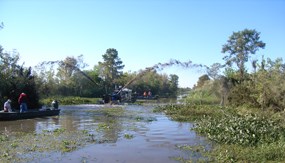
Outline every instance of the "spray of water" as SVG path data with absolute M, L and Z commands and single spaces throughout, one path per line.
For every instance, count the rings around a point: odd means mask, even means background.
M 178 61 L 180 60 L 171 59 L 169 62 L 165 63 L 160 63 L 156 64 L 151 67 L 147 67 L 139 73 L 122 87 L 118 93 L 120 93 L 123 89 L 127 87 L 131 84 L 136 80 L 140 78 L 146 74 L 146 73 L 157 70 L 162 70 L 165 68 L 177 65 L 178 66 L 180 66 L 184 68 L 199 69 L 209 69 L 208 66 L 200 64 L 195 64 L 191 61 L 185 62 Z M 100 85 L 96 82 L 90 77 L 76 66 L 72 65 L 62 61 L 45 61 L 47 62 L 42 62 L 41 65 L 48 64 L 63 64 L 73 68 L 77 71 L 79 72 L 85 77 L 93 83 L 97 85 Z
M 199 64 L 195 64 L 191 61 L 185 62 L 178 61 L 180 60 L 171 59 L 169 62 L 165 63 L 160 63 L 156 64 L 151 67 L 147 67 L 127 83 L 126 83 L 118 93 L 120 93 L 121 90 L 127 87 L 131 84 L 136 80 L 140 78 L 146 74 L 146 73 L 157 70 L 163 70 L 165 68 L 170 67 L 176 65 L 180 66 L 184 68 L 203 68 L 207 69 L 209 68 L 205 65 Z

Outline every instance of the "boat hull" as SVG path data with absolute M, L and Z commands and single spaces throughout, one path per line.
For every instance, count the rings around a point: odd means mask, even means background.
M 54 110 L 49 110 L 35 111 L 31 111 L 22 113 L 16 112 L 1 112 L 0 115 L 0 121 L 18 120 L 21 119 L 29 119 L 41 117 L 52 116 L 59 115 L 60 111 L 60 109 L 56 109 Z

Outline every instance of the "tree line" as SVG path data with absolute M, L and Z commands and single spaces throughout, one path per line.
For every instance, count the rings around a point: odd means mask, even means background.
M 169 75 L 163 74 L 159 74 L 155 69 L 146 73 L 143 70 L 139 70 L 138 72 L 123 72 L 124 65 L 120 58 L 116 49 L 110 48 L 102 55 L 103 61 L 93 66 L 93 68 L 89 70 L 84 70 L 87 65 L 84 61 L 83 55 L 81 55 L 74 57 L 69 56 L 62 60 L 56 61 L 44 61 L 33 68 L 24 66 L 19 63 L 20 54 L 15 51 L 11 53 L 4 52 L 4 50 L 0 45 L 0 75 L 1 79 L 0 88 L 0 98 L 2 103 L 8 98 L 13 100 L 12 106 L 17 109 L 17 97 L 22 91 L 29 95 L 30 107 L 35 108 L 41 107 L 38 99 L 57 96 L 69 96 L 92 97 L 102 97 L 103 95 L 110 94 L 116 89 L 122 87 L 131 80 L 141 73 L 144 72 L 145 74 L 127 86 L 139 95 L 146 91 L 151 91 L 154 95 L 172 97 L 176 96 L 178 89 L 178 76 L 173 74 Z
M 103 61 L 94 66 L 89 70 L 82 70 L 88 66 L 84 62 L 83 55 L 76 57 L 69 56 L 62 60 L 58 61 L 48 61 L 40 63 L 33 69 L 29 67 L 19 64 L 19 54 L 15 51 L 8 53 L 1 47 L 0 52 L 1 56 L 0 61 L 0 97 L 2 104 L 6 98 L 11 98 L 16 106 L 17 97 L 21 92 L 25 92 L 29 95 L 32 107 L 40 107 L 39 100 L 41 98 L 59 96 L 101 97 L 105 94 L 109 94 L 116 88 L 123 87 L 132 80 L 133 82 L 126 86 L 141 95 L 145 91 L 151 90 L 153 94 L 168 97 L 177 95 L 179 78 L 176 74 L 169 75 L 157 73 L 156 69 L 150 69 L 151 71 L 140 70 L 136 72 L 123 72 L 124 65 L 118 54 L 117 50 L 113 48 L 107 49 L 102 56 Z M 222 47 L 222 50 L 224 63 L 215 63 L 208 67 L 206 67 L 207 73 L 201 76 L 196 84 L 187 98 L 187 102 L 202 103 L 218 103 L 221 105 L 246 106 L 266 109 L 270 108 L 276 111 L 284 110 L 285 104 L 285 65 L 282 58 L 272 59 L 262 57 L 261 60 L 251 59 L 259 50 L 265 48 L 266 44 L 260 40 L 260 32 L 250 29 L 244 29 L 244 30 L 233 33 Z M 137 76 L 140 78 L 133 81 Z
M 216 63 L 207 68 L 207 73 L 200 77 L 192 92 L 188 97 L 188 102 L 203 103 L 219 103 L 222 105 L 232 105 L 236 107 L 244 106 L 249 107 L 260 108 L 264 110 L 269 109 L 276 111 L 283 111 L 285 107 L 285 65 L 282 58 L 278 58 L 274 60 L 262 56 L 262 60 L 252 59 L 251 58 L 258 50 L 265 48 L 266 44 L 260 40 L 260 32 L 250 29 L 244 29 L 244 30 L 233 33 L 222 47 L 222 53 L 225 54 L 223 58 L 225 62 L 224 64 Z M 223 70 L 223 74 L 219 72 Z

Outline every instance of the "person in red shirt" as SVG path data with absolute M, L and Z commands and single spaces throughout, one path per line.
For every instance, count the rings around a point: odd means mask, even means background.
M 27 112 L 28 108 L 27 107 L 27 103 L 28 99 L 26 94 L 25 93 L 21 93 L 18 99 L 18 103 L 20 104 L 20 113 Z

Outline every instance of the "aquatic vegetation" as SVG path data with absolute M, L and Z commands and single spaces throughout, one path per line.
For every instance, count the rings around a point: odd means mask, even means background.
M 8 137 L 4 135 L 1 134 L 0 137 L 0 142 L 2 142 L 8 140 Z
M 206 150 L 205 146 L 199 145 L 194 146 L 190 145 L 177 145 L 177 149 L 178 148 L 182 150 L 188 150 L 194 152 L 201 152 L 201 151 L 205 152 Z
M 145 107 L 139 106 L 140 108 L 133 109 L 132 107 L 128 108 L 124 106 L 108 106 L 100 107 L 93 109 L 86 109 L 87 114 L 85 112 L 79 115 L 88 115 L 88 118 L 85 122 L 89 123 L 77 130 L 70 130 L 67 125 L 66 128 L 60 128 L 61 124 L 47 129 L 38 131 L 35 133 L 11 132 L 8 138 L 5 134 L 0 135 L 3 137 L 0 145 L 4 149 L 0 151 L 0 162 L 40 162 L 41 158 L 48 159 L 56 154 L 57 159 L 62 156 L 70 155 L 66 152 L 76 152 L 87 145 L 105 143 L 116 143 L 116 141 L 127 141 L 133 139 L 137 133 L 144 134 L 139 132 L 141 127 L 145 133 L 146 127 L 152 122 L 157 120 L 152 111 L 153 107 Z
M 246 146 L 236 145 L 230 144 L 232 145 L 224 144 L 216 145 L 215 148 L 210 151 L 204 153 L 204 155 L 211 159 L 212 162 L 284 162 L 285 158 L 285 153 L 284 155 L 285 149 L 285 142 L 283 141 L 277 141 L 277 142 L 255 146 Z
M 138 121 L 144 120 L 143 119 L 143 117 L 139 116 L 138 115 L 135 119 Z
M 207 105 L 165 105 L 157 108 L 153 111 L 159 112 L 157 111 L 163 112 L 168 115 L 174 120 L 195 122 L 194 130 L 199 134 L 206 137 L 214 143 L 212 149 L 208 151 L 203 151 L 200 153 L 211 161 L 216 162 L 250 162 L 285 161 L 285 138 L 284 117 L 284 113 L 264 112 L 261 110 L 256 110 L 256 112 L 250 112 L 240 108 L 230 108 Z M 182 150 L 188 150 L 189 147 L 185 146 Z M 179 160 L 186 163 L 188 160 Z
M 194 105 L 174 104 L 168 104 L 170 105 L 165 105 L 157 106 L 154 110 L 154 112 L 164 112 L 165 114 L 170 116 L 173 120 L 178 121 L 182 121 L 194 122 L 194 121 L 199 119 L 204 118 L 211 116 L 219 117 L 223 116 L 223 112 L 222 107 L 214 105 Z
M 102 114 L 109 117 L 119 117 L 124 115 L 125 109 L 124 111 L 123 107 L 112 107 L 108 108 L 104 108 L 97 110 L 91 111 L 93 112 Z
M 237 116 L 239 115 L 224 115 L 224 117 L 218 119 L 210 117 L 206 119 L 201 119 L 197 124 L 194 130 L 203 135 L 207 135 L 208 138 L 218 143 L 231 144 L 236 144 L 250 146 L 255 146 L 259 144 L 268 143 L 272 143 L 284 138 L 283 135 L 285 135 L 285 131 L 283 127 L 279 126 L 276 122 L 262 117 L 258 117 L 255 115 Z
M 61 151 L 64 152 L 69 152 L 75 150 L 77 147 L 77 143 L 73 141 L 67 140 L 63 140 L 61 143 Z
M 58 99 L 60 105 L 69 105 L 86 104 L 94 104 L 98 103 L 98 101 L 102 99 L 98 98 L 91 98 L 75 97 L 71 96 L 67 97 L 63 96 L 58 96 L 60 97 L 51 97 L 39 100 L 41 101 L 39 102 L 43 105 L 50 106 L 52 101 L 55 99 Z
M 110 126 L 108 124 L 104 123 L 99 123 L 98 126 L 97 131 L 104 130 L 109 130 L 110 128 Z
M 10 146 L 13 148 L 14 148 L 18 147 L 18 143 L 16 142 L 12 142 Z
M 176 147 L 181 150 L 184 151 L 189 151 L 187 152 L 189 155 L 189 159 L 188 159 L 181 157 L 173 157 L 171 158 L 177 161 L 184 162 L 184 163 L 189 162 L 189 163 L 194 161 L 195 162 L 208 162 L 207 158 L 205 154 L 206 153 L 210 150 L 205 147 L 206 146 L 200 145 L 177 145 Z
M 41 157 L 46 156 L 51 152 L 57 151 L 60 152 L 69 152 L 75 150 L 91 141 L 94 142 L 94 139 L 89 133 L 80 131 L 76 131 L 70 132 L 65 129 L 59 128 L 52 131 L 44 130 L 41 134 L 31 133 L 21 133 L 17 132 L 9 134 L 9 139 L 3 139 L 3 141 L 0 141 L 0 145 L 2 149 L 0 152 L 0 162 L 19 162 L 21 159 L 21 162 L 29 162 L 29 160 L 33 160 L 37 157 Z
M 135 136 L 130 134 L 125 133 L 124 136 L 124 138 L 129 139 L 131 139 Z
M 87 130 L 82 130 L 82 133 L 85 134 L 89 134 L 89 131 Z
M 156 121 L 158 120 L 154 117 L 147 117 L 146 120 L 148 122 Z

